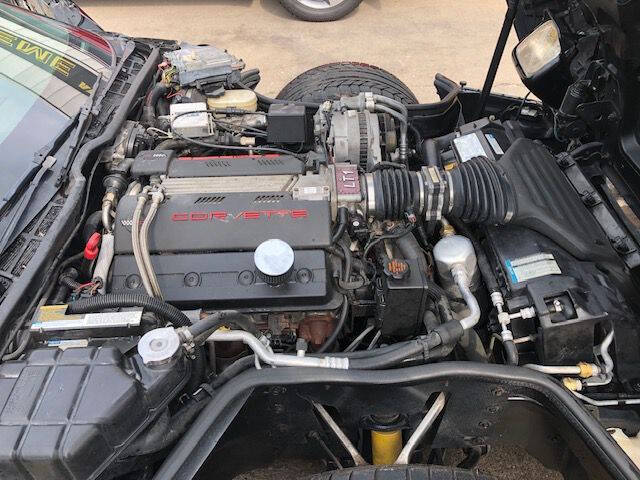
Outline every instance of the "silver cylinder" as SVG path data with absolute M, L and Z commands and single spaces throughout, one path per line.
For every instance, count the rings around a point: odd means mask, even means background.
M 433 255 L 439 275 L 446 289 L 455 286 L 455 282 L 453 272 L 454 269 L 463 270 L 470 282 L 469 287 L 473 290 L 477 287 L 479 279 L 477 259 L 472 242 L 466 237 L 459 235 L 451 235 L 443 238 L 434 246 Z

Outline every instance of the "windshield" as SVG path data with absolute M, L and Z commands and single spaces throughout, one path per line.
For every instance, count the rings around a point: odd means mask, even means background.
M 56 139 L 71 118 L 78 114 L 100 77 L 108 78 L 113 60 L 113 53 L 108 43 L 96 34 L 64 25 L 55 21 L 0 3 L 0 106 L 3 112 L 3 121 L 0 125 L 0 148 L 3 153 L 3 174 L 0 178 L 0 195 L 4 196 L 31 166 L 35 153 Z

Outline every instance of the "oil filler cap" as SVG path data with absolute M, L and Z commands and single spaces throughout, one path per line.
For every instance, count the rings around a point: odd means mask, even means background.
M 254 261 L 258 275 L 266 284 L 273 286 L 278 286 L 286 283 L 289 279 L 293 271 L 294 261 L 295 257 L 293 249 L 285 241 L 278 239 L 269 239 L 260 244 L 254 252 Z

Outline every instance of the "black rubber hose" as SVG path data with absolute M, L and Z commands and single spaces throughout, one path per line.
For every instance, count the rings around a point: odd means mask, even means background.
M 505 359 L 508 365 L 512 365 L 517 366 L 519 362 L 519 355 L 516 344 L 513 340 L 508 340 L 503 342 L 503 346 L 505 351 Z
M 69 303 L 67 313 L 72 314 L 89 313 L 112 308 L 141 307 L 156 314 L 168 323 L 176 327 L 187 327 L 191 326 L 191 321 L 184 313 L 172 305 L 155 298 L 143 294 L 123 293 L 113 293 L 92 297 L 86 298 Z
M 208 404 L 208 400 L 200 400 L 182 408 L 174 416 L 170 417 L 165 416 L 154 423 L 144 434 L 129 445 L 123 453 L 121 457 L 138 456 L 159 452 L 174 443 L 184 432 L 200 411 Z
M 66 300 L 70 292 L 79 289 L 82 285 L 76 281 L 79 275 L 78 269 L 71 267 L 64 270 L 58 279 L 60 287 L 56 292 L 51 302 L 53 305 L 62 303 Z
M 158 81 L 154 86 L 149 94 L 143 107 L 142 117 L 141 122 L 149 126 L 154 126 L 156 122 L 156 105 L 161 97 L 165 95 L 170 91 L 170 86 Z
M 255 355 L 250 355 L 241 358 L 235 361 L 224 370 L 213 380 L 212 385 L 214 389 L 218 388 L 223 385 L 231 379 L 241 373 L 255 366 Z
M 299 105 L 315 109 L 319 109 L 320 105 L 319 103 L 310 102 L 306 102 L 287 100 L 282 100 L 268 97 L 257 92 L 253 90 L 250 86 L 245 83 L 241 81 L 237 81 L 236 85 L 243 89 L 250 90 L 254 91 L 257 97 L 260 102 L 267 105 L 276 104 L 292 104 Z
M 348 298 L 344 294 L 342 307 L 339 319 L 333 331 L 324 343 L 317 351 L 317 353 L 323 353 L 328 351 L 335 343 L 339 335 L 343 329 L 345 324 L 349 308 Z
M 574 158 L 578 157 L 584 153 L 590 150 L 598 149 L 602 149 L 605 145 L 601 142 L 596 142 L 592 142 L 584 144 L 570 151 L 569 154 Z
M 231 328 L 240 328 L 258 337 L 262 336 L 260 330 L 255 326 L 251 317 L 234 310 L 216 311 L 215 312 L 200 320 L 189 327 L 189 331 L 194 338 L 202 337 L 209 334 L 223 326 Z
M 471 231 L 464 223 L 457 218 L 453 217 L 449 217 L 448 220 L 453 225 L 457 232 L 465 236 L 471 241 L 475 251 L 480 272 L 487 289 L 490 293 L 500 291 L 498 280 L 490 263 L 484 249 L 473 233 Z
M 23 354 L 27 347 L 31 338 L 31 334 L 30 330 L 24 330 L 20 336 L 20 340 L 17 347 L 10 353 L 6 354 L 1 357 L 3 362 L 17 359 Z
M 391 352 L 371 357 L 351 359 L 349 361 L 349 366 L 351 369 L 362 370 L 378 370 L 399 365 L 405 360 L 417 356 L 425 351 L 425 345 L 422 343 L 417 341 L 413 341 L 403 347 Z
M 343 282 L 347 283 L 350 282 L 352 272 L 353 258 L 351 251 L 347 245 L 343 243 L 339 243 L 340 246 L 343 252 L 344 258 L 344 269 L 342 277 Z
M 190 144 L 186 140 L 172 139 L 166 139 L 156 145 L 155 150 L 174 150 L 183 149 L 187 148 Z
M 500 224 L 508 222 L 509 218 L 515 216 L 517 207 L 515 195 L 511 183 L 500 165 L 483 157 L 476 157 L 462 164 L 457 168 L 450 171 L 451 181 L 449 188 L 453 190 L 453 202 L 451 215 L 469 223 Z
M 441 340 L 439 336 L 435 334 L 430 334 L 423 340 L 416 340 L 408 342 L 398 349 L 371 357 L 350 359 L 349 364 L 349 369 L 364 370 L 377 370 L 397 366 L 407 359 L 422 355 L 425 361 L 430 358 L 430 350 L 431 350 L 441 345 Z
M 419 184 L 421 177 L 415 172 L 411 172 L 405 168 L 391 168 L 389 169 L 379 170 L 372 173 L 372 180 L 374 185 L 375 203 L 376 207 L 373 213 L 375 217 L 381 220 L 396 220 L 404 218 L 406 214 L 420 212 L 420 188 Z
M 84 224 L 83 233 L 83 238 L 85 243 L 87 242 L 93 233 L 98 232 L 102 225 L 102 212 L 99 210 L 90 214 Z
M 59 284 L 73 291 L 78 290 L 82 288 L 82 283 L 78 282 L 72 278 L 68 275 L 63 274 L 59 279 Z
M 203 351 L 203 347 L 196 346 L 193 359 L 191 363 L 192 371 L 188 382 L 185 387 L 185 391 L 190 394 L 194 392 L 199 388 L 202 383 L 204 379 L 205 367 L 205 357 Z
M 330 243 L 334 244 L 340 240 L 344 233 L 347 227 L 348 221 L 348 209 L 345 207 L 340 207 L 338 210 L 338 225 Z
M 245 371 L 254 367 L 255 363 L 255 355 L 250 355 L 241 358 L 235 361 L 224 370 L 213 380 L 212 385 L 214 389 L 219 388 L 233 378 Z M 403 347 L 408 342 L 404 342 L 373 350 L 367 350 L 352 352 L 344 352 L 340 353 L 340 357 L 345 357 L 350 359 L 367 358 L 374 357 L 383 354 L 387 354 Z M 313 357 L 324 356 L 316 353 L 309 353 L 308 356 Z

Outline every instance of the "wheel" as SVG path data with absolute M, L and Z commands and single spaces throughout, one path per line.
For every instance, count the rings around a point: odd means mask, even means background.
M 362 0 L 280 0 L 281 4 L 292 14 L 296 17 L 303 20 L 317 22 L 333 21 L 342 18 L 357 8 Z
M 307 480 L 401 480 L 493 480 L 493 477 L 485 476 L 474 471 L 459 469 L 450 467 L 431 465 L 393 465 L 389 466 L 371 466 L 352 468 L 326 472 L 312 476 Z
M 298 76 L 282 89 L 277 98 L 282 100 L 303 101 L 321 103 L 327 100 L 336 100 L 343 96 L 354 96 L 362 92 L 371 92 L 389 97 L 407 104 L 418 104 L 417 98 L 405 84 L 394 75 L 378 67 L 362 63 L 348 62 L 341 62 L 328 64 L 314 68 L 303 73 Z

